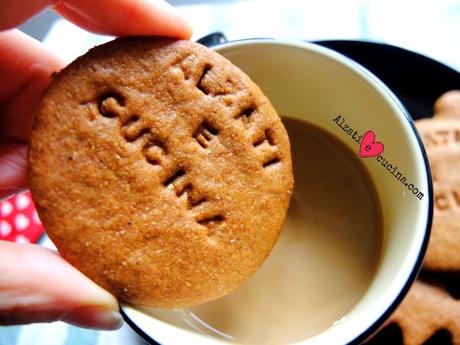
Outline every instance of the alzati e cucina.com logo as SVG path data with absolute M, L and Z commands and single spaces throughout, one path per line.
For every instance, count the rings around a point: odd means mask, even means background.
M 420 200 L 424 198 L 424 193 L 420 191 L 418 187 L 408 181 L 408 178 L 400 171 L 396 165 L 389 162 L 382 154 L 384 150 L 384 144 L 376 140 L 375 132 L 371 130 L 367 130 L 364 134 L 360 134 L 346 123 L 346 119 L 340 115 L 332 120 L 359 145 L 359 149 L 358 153 L 361 158 L 376 158 L 376 161 L 392 175 L 397 180 L 409 190 L 416 197 Z

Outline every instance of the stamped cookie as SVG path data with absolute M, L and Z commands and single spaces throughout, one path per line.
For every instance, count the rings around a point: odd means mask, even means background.
M 456 345 L 460 344 L 460 301 L 451 297 L 443 288 L 420 281 L 416 281 L 404 300 L 388 321 L 385 326 L 367 345 L 388 344 L 392 344 L 396 345 L 400 344 L 411 345 L 434 344 L 452 344 Z
M 435 113 L 433 118 L 416 121 L 416 126 L 422 138 L 429 160 L 433 179 L 434 197 L 434 210 L 433 223 L 430 241 L 424 263 L 426 269 L 441 271 L 460 271 L 460 138 L 460 112 L 456 115 L 455 111 L 460 108 L 460 101 L 456 92 L 449 92 L 441 97 L 436 103 L 435 109 L 442 113 Z
M 223 296 L 243 283 L 262 263 L 273 247 L 283 224 L 293 187 L 289 140 L 279 117 L 259 88 L 241 71 L 220 55 L 198 44 L 161 38 L 120 38 L 91 50 L 55 76 L 40 105 L 30 143 L 29 162 L 29 181 L 38 212 L 48 234 L 64 257 L 89 277 L 124 301 L 140 305 L 171 308 L 194 305 Z
M 455 118 L 460 119 L 460 90 L 452 90 L 447 92 L 440 97 L 438 99 L 435 103 L 434 107 L 434 111 L 437 117 L 451 118 Z
M 422 345 L 430 345 L 449 344 L 460 345 L 460 284 L 460 174 L 460 100 L 458 91 L 450 91 L 439 98 L 435 105 L 435 113 L 433 118 L 417 120 L 416 125 L 426 149 L 429 160 L 433 178 L 434 190 L 434 213 L 432 231 L 422 272 L 418 280 L 414 284 L 401 304 L 391 316 L 384 326 L 373 338 L 365 343 L 369 345 L 389 344 Z

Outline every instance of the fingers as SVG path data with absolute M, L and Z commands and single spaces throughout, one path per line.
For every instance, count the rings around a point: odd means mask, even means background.
M 0 104 L 3 103 L 14 96 L 20 88 L 24 86 L 29 81 L 31 77 L 40 77 L 44 76 L 48 80 L 52 71 L 60 70 L 63 66 L 63 62 L 59 60 L 56 56 L 48 52 L 46 48 L 39 42 L 23 33 L 18 30 L 0 31 L 0 73 L 1 77 L 0 88 Z
M 2 1 L 2 11 L 0 11 L 0 30 L 4 30 L 13 28 L 19 25 L 24 22 L 29 18 L 38 13 L 47 6 L 48 6 L 51 0 L 25 0 L 20 1 Z
M 120 327 L 122 322 L 116 299 L 110 294 L 95 284 L 57 255 L 41 247 L 30 245 L 21 245 L 0 241 L 0 324 L 15 324 L 61 320 L 83 327 L 106 329 L 114 329 Z M 50 74 L 61 69 L 63 65 L 57 58 L 50 54 L 37 42 L 15 30 L 0 33 L 0 73 L 2 81 L 0 85 L 0 136 L 10 141 L 0 144 L 0 197 L 16 191 L 26 185 L 27 148 L 25 143 L 28 139 L 33 121 L 34 111 L 50 80 Z M 190 26 L 167 4 L 159 0 L 70 0 L 57 2 L 54 6 L 57 11 L 78 25 L 94 32 L 116 35 L 157 35 L 189 38 L 191 34 Z M 0 30 L 15 27 L 53 2 L 52 0 L 18 0 L 3 2 L 0 14 Z
M 47 52 L 40 43 L 17 30 L 12 30 L 0 33 L 0 140 L 0 199 L 17 192 L 27 186 L 27 143 L 32 127 L 34 114 L 37 106 L 50 80 L 51 73 L 62 69 L 63 63 L 53 55 Z
M 51 73 L 60 70 L 64 64 L 56 57 L 48 52 L 40 43 L 17 30 L 12 30 L 0 33 L 0 74 L 1 78 L 0 87 L 0 137 L 21 141 L 27 141 L 32 127 L 34 113 L 37 105 L 49 82 Z
M 189 38 L 191 35 L 191 29 L 188 23 L 181 17 L 177 13 L 174 8 L 162 0 L 101 0 L 97 1 L 89 0 L 60 1 L 54 8 L 65 17 L 80 26 L 94 32 L 118 36 L 125 35 L 146 35 L 169 36 L 184 38 Z
M 13 142 L 9 142 L 7 143 L 0 143 L 0 200 L 8 196 L 16 193 L 27 187 L 27 145 L 23 143 Z
M 162 0 L 65 0 L 61 1 L 51 0 L 16 0 L 3 2 L 0 17 L 0 30 L 12 28 L 18 25 L 47 6 L 52 4 L 54 9 L 68 19 L 81 27 L 93 32 L 118 36 L 125 35 L 147 35 L 168 36 L 188 39 L 191 35 L 191 27 L 169 4 Z
M 121 327 L 122 319 L 118 311 L 118 304 L 114 297 L 94 283 L 56 254 L 44 248 L 34 245 L 20 245 L 0 240 L 0 325 L 5 325 L 62 320 L 82 327 L 104 329 L 115 329 Z

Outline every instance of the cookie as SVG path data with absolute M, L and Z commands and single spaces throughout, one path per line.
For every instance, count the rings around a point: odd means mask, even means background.
M 424 263 L 426 269 L 438 271 L 460 271 L 460 177 L 458 173 L 460 169 L 460 114 L 457 120 L 454 112 L 460 105 L 460 100 L 456 98 L 457 93 L 447 93 L 438 100 L 435 108 L 443 113 L 435 113 L 433 118 L 418 120 L 416 126 L 420 134 L 426 150 L 429 161 L 433 179 L 434 199 L 434 209 L 433 222 L 430 240 Z M 453 111 L 448 114 L 447 110 Z
M 448 118 L 455 118 L 460 119 L 460 90 L 452 90 L 447 92 L 437 99 L 434 106 L 434 112 L 439 119 L 439 117 Z
M 419 280 L 414 283 L 404 300 L 390 318 L 383 329 L 372 340 L 367 343 L 368 345 L 387 344 L 392 344 L 396 345 L 401 344 L 409 345 L 436 344 L 452 344 L 456 345 L 460 344 L 460 301 L 454 299 L 442 288 Z
M 241 71 L 220 55 L 198 44 L 170 39 L 130 37 L 120 38 L 91 50 L 56 75 L 41 102 L 30 142 L 29 161 L 29 184 L 41 219 L 49 236 L 66 259 L 89 277 L 123 301 L 139 305 L 170 308 L 189 306 L 221 297 L 241 285 L 262 263 L 274 246 L 283 224 L 293 187 L 293 179 L 288 136 L 276 112 L 258 87 Z
M 456 112 L 460 109 L 459 91 L 450 91 L 439 98 L 435 105 L 435 113 L 433 118 L 417 120 L 416 126 L 422 138 L 429 160 L 433 178 L 434 196 L 434 207 L 433 224 L 429 243 L 422 271 L 418 279 L 411 288 L 403 301 L 385 324 L 366 344 L 370 345 L 387 344 L 423 345 L 434 344 L 449 344 L 460 345 L 460 284 L 460 225 L 460 177 L 457 172 L 460 168 L 460 113 Z

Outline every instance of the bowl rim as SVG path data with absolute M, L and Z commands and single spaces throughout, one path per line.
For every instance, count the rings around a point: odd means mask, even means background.
M 350 340 L 346 342 L 351 345 L 359 344 L 365 340 L 378 330 L 399 305 L 407 294 L 422 267 L 423 260 L 427 249 L 432 226 L 434 201 L 432 177 L 428 158 L 420 136 L 411 117 L 406 109 L 393 92 L 377 77 L 370 71 L 352 59 L 330 48 L 322 46 L 318 43 L 313 42 L 309 42 L 299 39 L 261 38 L 245 38 L 215 45 L 210 48 L 218 51 L 225 48 L 242 45 L 245 46 L 249 43 L 252 45 L 265 44 L 280 45 L 307 49 L 327 56 L 345 65 L 351 69 L 361 73 L 375 84 L 393 103 L 409 124 L 411 132 L 423 159 L 424 172 L 423 179 L 426 180 L 428 188 L 427 194 L 428 198 L 428 207 L 424 232 L 419 252 L 414 262 L 410 273 L 394 299 L 375 321 L 372 322 L 368 328 L 358 334 L 353 335 Z M 120 308 L 121 314 L 129 326 L 150 344 L 161 345 L 153 337 L 149 335 L 133 321 L 125 311 L 121 303 Z M 295 344 L 302 344 L 309 339 L 305 339 Z

